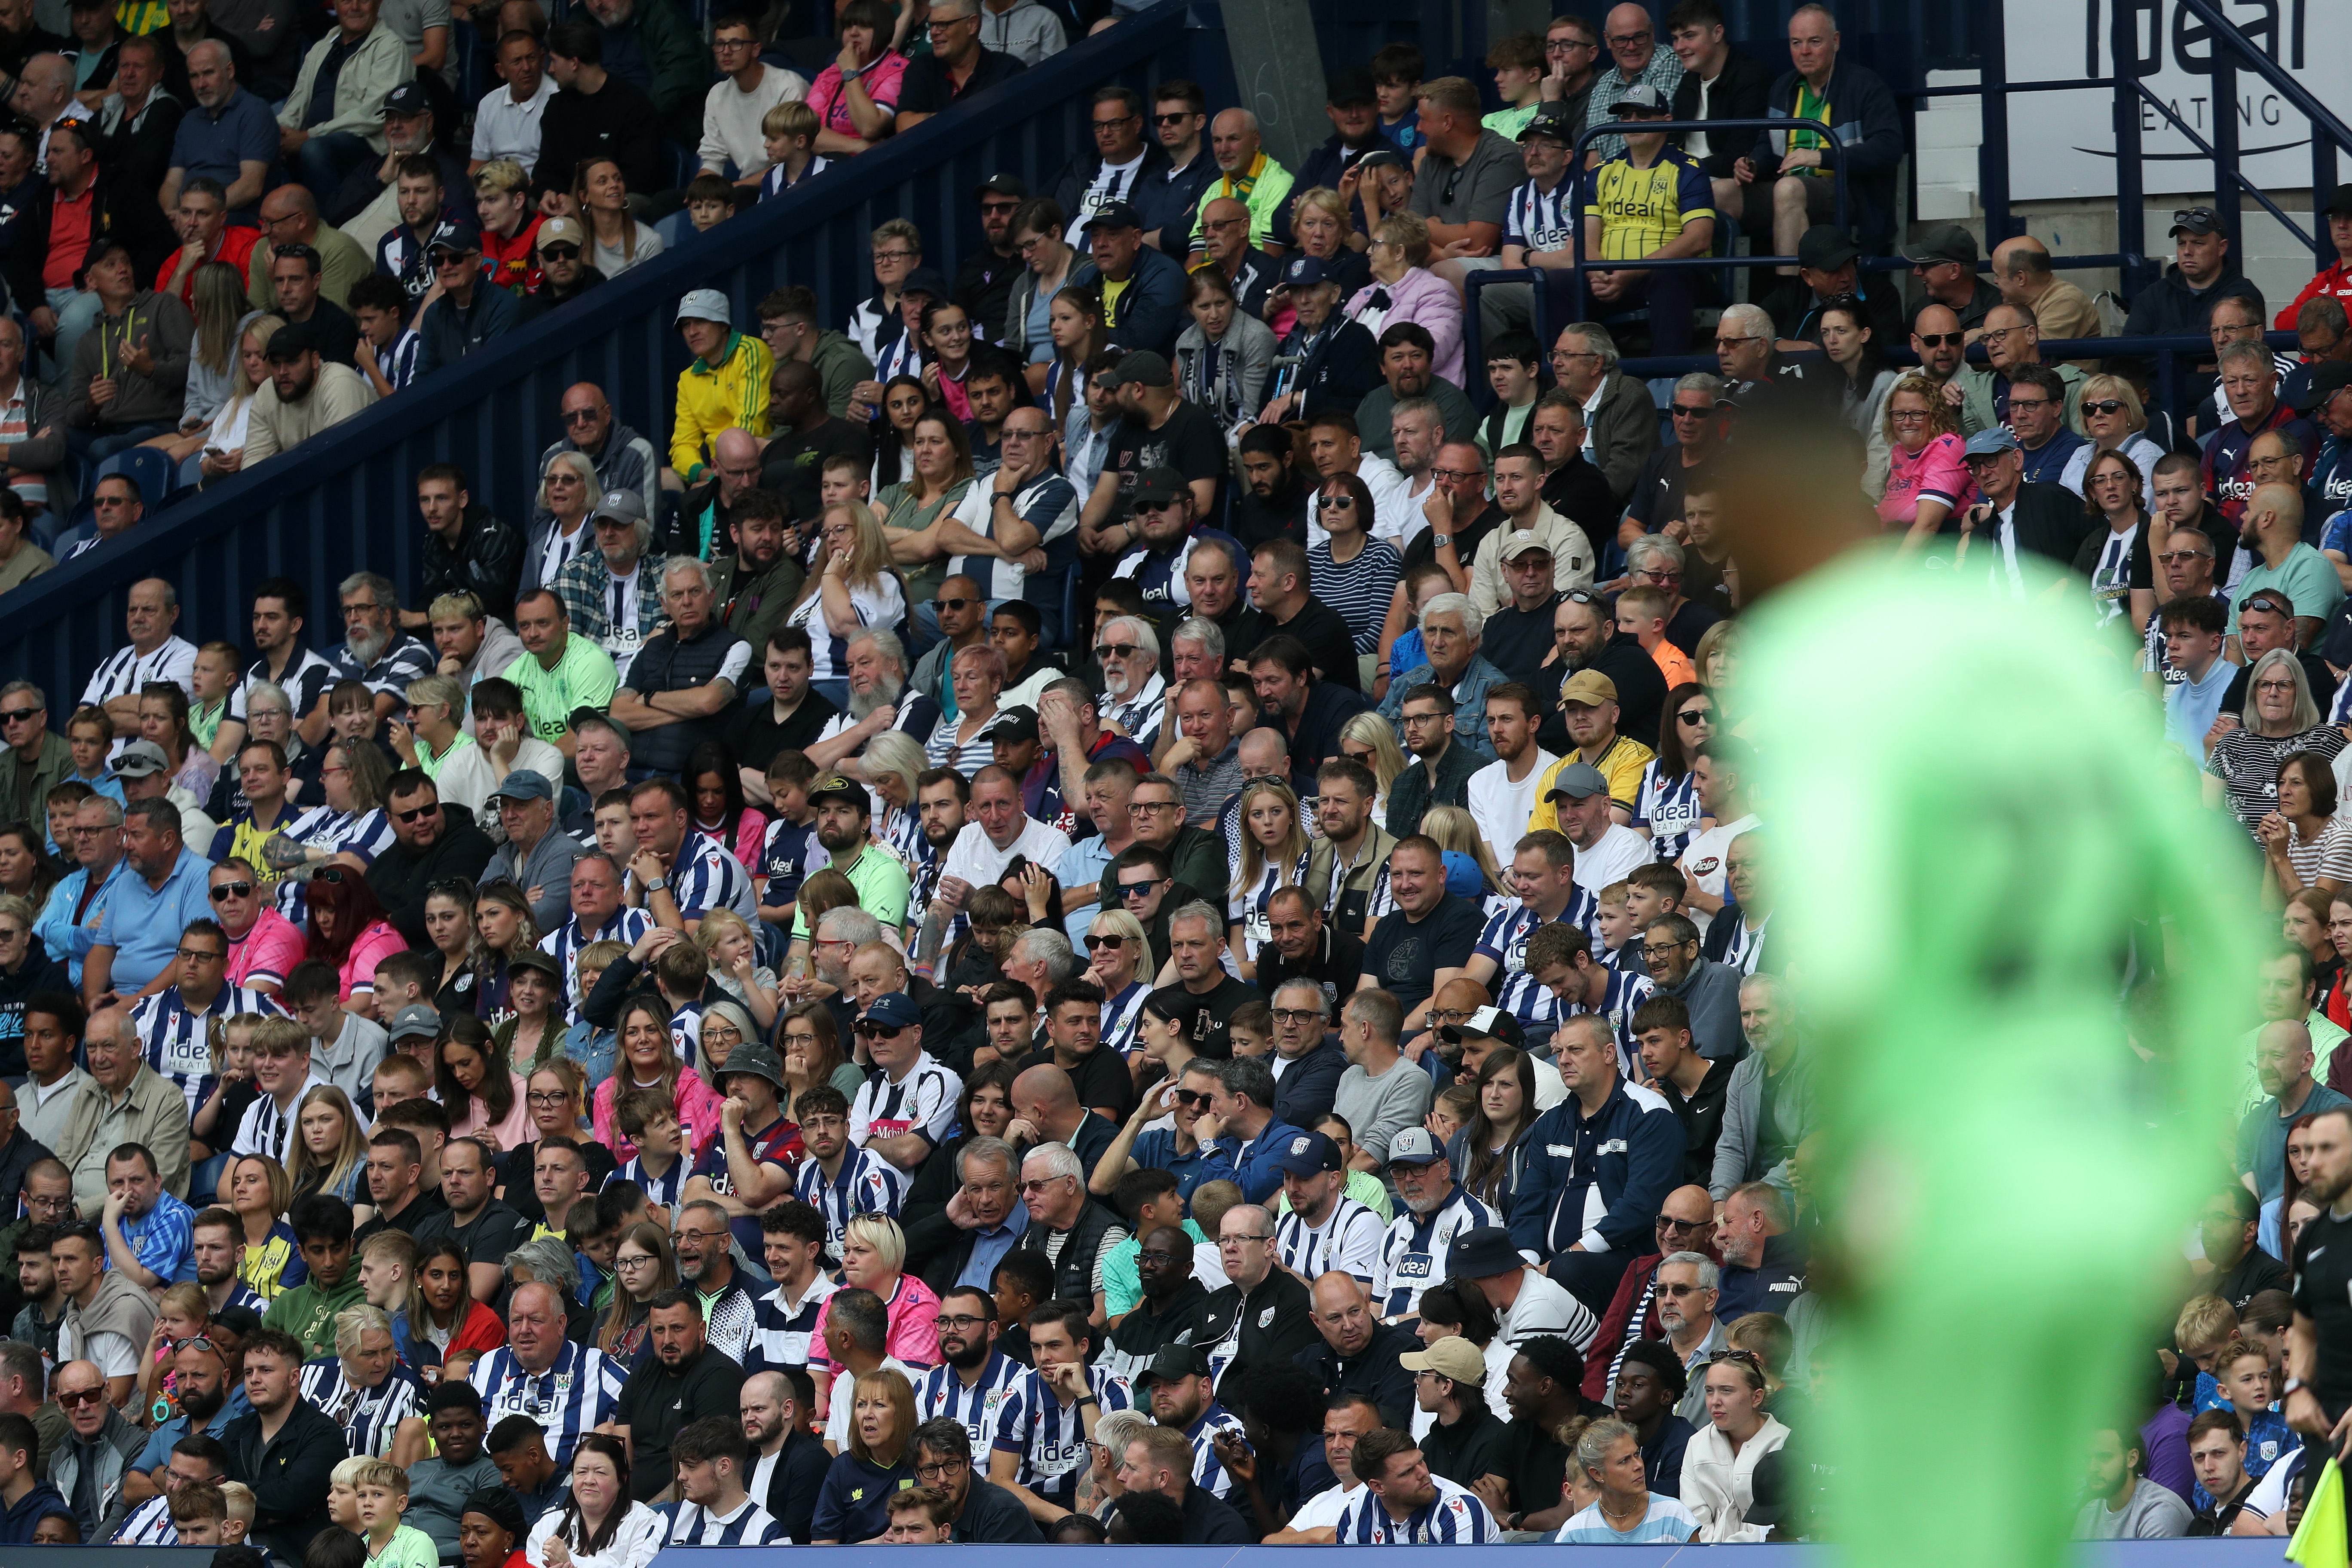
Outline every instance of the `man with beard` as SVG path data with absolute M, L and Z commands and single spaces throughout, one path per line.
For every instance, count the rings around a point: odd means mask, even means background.
M 122 1476 L 124 1499 L 134 1507 L 170 1489 L 173 1483 L 169 1463 L 175 1447 L 193 1434 L 219 1439 L 232 1420 L 247 1413 L 251 1407 L 242 1386 L 230 1384 L 226 1354 L 207 1339 L 202 1337 L 184 1342 L 172 1357 L 178 1413 L 157 1426 Z
M 428 886 L 451 876 L 475 880 L 490 860 L 496 847 L 461 807 L 443 805 L 433 782 L 420 770 L 404 769 L 394 774 L 385 786 L 388 814 L 393 819 L 394 844 L 371 864 L 366 879 L 392 922 L 413 949 L 429 948 L 423 915 Z
M 762 1039 L 747 1039 L 739 1044 L 713 1076 L 725 1097 L 720 1112 L 720 1136 L 711 1142 L 687 1181 L 682 1195 L 688 1202 L 715 1201 L 730 1215 L 732 1231 L 748 1254 L 764 1246 L 758 1215 L 766 1206 L 793 1195 L 799 1140 L 794 1126 L 780 1113 L 783 1070 L 776 1051 Z
M 683 1289 L 658 1293 L 648 1304 L 648 1325 L 655 1353 L 627 1377 L 612 1418 L 635 1456 L 633 1492 L 638 1501 L 648 1503 L 671 1488 L 670 1445 L 683 1428 L 709 1416 L 738 1423 L 743 1373 L 739 1361 L 712 1344 L 693 1293 Z M 690 1206 L 680 1209 L 683 1226 L 692 1226 L 707 1210 Z M 724 1255 L 725 1233 L 723 1219 L 712 1247 Z
M 1134 1307 L 1120 1316 L 1109 1334 L 1107 1363 L 1116 1373 L 1136 1381 L 1157 1357 L 1170 1348 L 1191 1345 L 1197 1341 L 1209 1296 L 1208 1286 L 1196 1275 L 1194 1237 L 1182 1226 L 1160 1225 L 1148 1229 L 1140 1238 L 1134 1262 L 1141 1298 Z
M 990 1454 L 996 1429 L 992 1420 L 983 1437 L 975 1438 L 970 1426 L 950 1415 L 929 1417 L 913 1433 L 908 1456 L 919 1483 L 944 1495 L 952 1541 L 1034 1545 L 1043 1540 L 1027 1508 L 1010 1491 L 973 1471 L 973 1450 Z M 1018 1363 L 1005 1363 L 1008 1373 L 1018 1376 L 1025 1371 Z M 963 0 L 966 5 L 978 5 L 981 0 Z
M 265 351 L 270 378 L 255 395 L 249 416 L 241 469 L 249 469 L 266 458 L 292 449 L 317 434 L 355 416 L 377 400 L 373 386 L 348 363 L 322 362 L 308 326 L 289 324 L 275 331 Z
M 948 852 L 967 823 L 971 784 L 962 775 L 948 768 L 927 769 L 917 780 L 916 808 L 926 859 L 910 886 L 908 909 L 918 910 L 928 908 L 937 892 Z
M 847 877 L 859 894 L 859 907 L 886 926 L 903 924 L 908 904 L 911 879 L 900 860 L 869 837 L 871 799 L 866 788 L 838 774 L 819 780 L 808 794 L 809 804 L 816 814 L 816 843 L 832 857 L 831 868 Z M 806 916 L 795 911 L 793 934 L 797 941 L 810 935 Z
M 984 1284 L 958 1284 L 939 1292 L 939 1341 L 941 1363 L 922 1373 L 914 1387 L 918 1417 L 925 1422 L 951 1421 L 983 1452 L 994 1441 L 1000 1407 L 1014 1390 L 1025 1369 L 996 1348 L 1000 1329 L 994 1298 Z M 1003 1208 L 1016 1211 L 1011 1182 L 1000 1183 Z M 1009 1163 L 1010 1152 L 992 1152 L 997 1169 Z M 973 1164 L 967 1163 L 967 1195 Z
M 2347 1408 L 2352 1408 L 2352 1109 L 2336 1105 L 2317 1114 L 2305 1131 L 2307 1170 L 2303 1196 L 2323 1211 L 2307 1227 L 2294 1293 L 2294 1315 L 2286 1336 L 2286 1391 L 2283 1412 L 2290 1426 L 2310 1440 L 2330 1439 Z
M 1232 520 L 1234 534 L 1252 552 L 1275 540 L 1287 539 L 1305 546 L 1306 498 L 1295 464 L 1295 447 L 1288 431 L 1277 426 L 1253 424 L 1242 437 L 1237 449 L 1245 487 L 1236 494 Z
M 681 1203 L 673 1237 L 681 1284 L 698 1305 L 698 1321 L 705 1326 L 709 1344 L 739 1367 L 744 1362 L 756 1316 L 751 1299 L 735 1269 L 730 1250 L 732 1233 L 727 1210 L 714 1199 L 697 1199 Z
M 845 644 L 845 660 L 851 701 L 847 710 L 830 718 L 816 741 L 803 748 L 821 773 L 844 769 L 875 735 L 891 729 L 913 737 L 919 745 L 937 727 L 943 714 L 940 702 L 909 687 L 905 649 L 896 634 L 883 627 L 867 627 L 855 634 Z
M 745 1380 L 739 1400 L 742 1430 L 754 1449 L 747 1479 L 747 1488 L 794 1542 L 807 1539 L 814 1505 L 832 1459 L 820 1441 L 807 1431 L 804 1418 L 814 1401 L 813 1386 L 804 1369 L 795 1366 L 756 1373 Z
M 1633 634 L 1619 632 L 1605 599 L 1579 590 L 1564 595 L 1553 613 L 1554 652 L 1541 668 L 1541 689 L 1549 685 L 1554 697 L 1569 677 L 1589 668 L 1607 677 L 1615 692 L 1618 733 L 1630 737 L 1656 733 L 1666 693 L 1665 680 L 1655 661 Z M 1555 704 L 1549 708 L 1538 732 L 1538 743 L 1545 750 L 1564 757 L 1574 742 L 1568 731 L 1565 710 Z
M 1718 1265 L 1700 1253 L 1675 1252 L 1660 1259 L 1653 1286 L 1656 1312 L 1664 1344 L 1684 1372 L 1686 1385 L 1695 1368 L 1703 1375 L 1705 1364 L 1727 1347 L 1727 1315 L 1719 1311 L 1721 1275 Z M 1676 1413 L 1694 1422 L 1705 1413 L 1704 1391 L 1692 1384 L 1676 1405 Z
M 1149 750 L 1157 744 L 1166 715 L 1167 679 L 1160 673 L 1160 647 L 1157 629 L 1141 616 L 1114 615 L 1104 618 L 1097 626 L 1094 651 L 1102 671 L 1104 696 L 1101 710 L 1105 727 Z
M 339 679 L 360 681 L 370 689 L 379 721 L 399 715 L 406 710 L 405 689 L 411 683 L 435 672 L 435 653 L 420 641 L 398 629 L 398 592 L 392 581 L 372 573 L 357 573 L 340 584 L 340 598 L 347 641 L 332 658 Z
M 727 534 L 735 547 L 712 561 L 713 590 L 719 617 L 728 629 L 755 648 L 764 648 L 774 632 L 782 628 L 805 579 L 804 571 L 793 550 L 798 539 L 790 529 L 783 500 L 765 489 L 748 489 L 734 497 L 728 512 Z
M 195 1215 L 191 1226 L 193 1258 L 196 1283 L 205 1289 L 209 1311 L 215 1314 L 232 1305 L 247 1308 L 258 1314 L 266 1310 L 267 1301 L 244 1283 L 240 1271 L 245 1246 L 242 1226 L 226 1208 L 210 1206 Z
M 1410 472 L 1398 456 L 1392 417 L 1395 411 L 1411 402 L 1432 402 L 1444 441 L 1470 440 L 1478 428 L 1478 417 L 1461 388 L 1434 370 L 1435 341 L 1426 327 L 1412 321 L 1393 321 L 1378 337 L 1380 370 L 1385 384 L 1368 392 L 1354 412 L 1359 427 L 1364 434 L 1364 449 L 1397 462 L 1398 468 Z M 1433 439 L 1426 449 L 1433 451 L 1439 443 Z
M 1261 542 L 1255 547 L 1248 595 L 1259 616 L 1256 634 L 1247 645 L 1230 644 L 1242 657 L 1254 660 L 1270 637 L 1292 637 L 1307 649 L 1315 678 L 1360 694 L 1360 668 L 1345 618 L 1312 595 L 1308 561 L 1304 547 L 1286 537 Z
M 1160 1349 L 1133 1380 L 1139 1399 L 1148 1402 L 1156 1424 L 1183 1433 L 1194 1454 L 1193 1479 L 1215 1497 L 1230 1502 L 1240 1482 L 1224 1466 L 1216 1445 L 1219 1439 L 1243 1439 L 1243 1424 L 1216 1402 L 1212 1364 L 1203 1351 L 1192 1345 L 1171 1344 Z
M 1402 1207 L 1382 1238 L 1372 1287 L 1372 1309 L 1384 1321 L 1396 1322 L 1415 1316 L 1423 1291 L 1454 1276 L 1448 1260 L 1454 1237 L 1459 1232 L 1503 1223 L 1496 1212 L 1460 1185 L 1451 1171 L 1446 1153 L 1426 1129 L 1414 1127 L 1400 1131 L 1390 1145 L 1387 1172 Z

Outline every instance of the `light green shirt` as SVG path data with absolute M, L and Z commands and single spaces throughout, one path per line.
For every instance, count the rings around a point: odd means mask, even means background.
M 371 1550 L 368 1560 L 373 1568 L 438 1568 L 438 1552 L 431 1537 L 415 1527 L 403 1524 L 396 1527 L 383 1549 L 379 1552 Z
M 1517 108 L 1508 106 L 1482 117 L 1482 126 L 1515 142 L 1540 107 L 1540 99 Z
M 858 907 L 870 913 L 887 928 L 903 924 L 911 885 L 909 874 L 895 856 L 870 841 L 849 866 L 832 868 L 842 870 L 858 893 Z M 796 909 L 791 934 L 795 941 L 809 937 L 805 917 Z
M 583 706 L 601 711 L 608 710 L 617 685 L 617 670 L 611 658 L 593 639 L 568 631 L 564 653 L 553 669 L 543 668 L 537 657 L 526 652 L 500 673 L 519 688 L 535 734 L 551 743 L 568 731 L 569 716 Z
M 1141 1240 L 1131 1236 L 1118 1244 L 1103 1260 L 1102 1276 L 1106 1297 L 1106 1314 L 1114 1318 L 1133 1310 L 1141 1300 L 1138 1260 Z M 1198 1248 L 1213 1245 L 1200 1226 L 1189 1217 L 1183 1221 L 1183 1228 Z
M 440 772 L 449 760 L 466 748 L 476 744 L 472 738 L 460 731 L 456 734 L 450 746 L 436 756 L 432 752 L 421 734 L 415 736 L 415 744 L 419 768 L 430 778 L 437 781 Z

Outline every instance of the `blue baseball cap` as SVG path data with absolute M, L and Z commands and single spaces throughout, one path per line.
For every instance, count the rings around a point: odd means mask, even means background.
M 2004 452 L 2021 450 L 2020 444 L 2012 431 L 2006 426 L 1997 426 L 1979 432 L 1969 437 L 1966 445 L 1965 455 L 1969 458 L 1996 456 Z
M 1448 850 L 1442 853 L 1445 870 L 1445 890 L 1456 897 L 1472 898 L 1483 896 L 1485 889 L 1484 873 L 1474 856 L 1463 851 Z
M 1277 290 L 1318 286 L 1326 280 L 1326 272 L 1322 260 L 1311 256 L 1299 256 L 1292 258 L 1285 266 L 1276 287 Z
M 903 993 L 887 993 L 877 996 L 857 1022 L 901 1027 L 920 1026 L 922 1019 L 920 1009 L 912 997 Z
M 1294 1135 L 1270 1163 L 1284 1173 L 1303 1176 L 1338 1171 L 1342 1168 L 1337 1144 L 1328 1136 L 1319 1132 L 1306 1132 Z

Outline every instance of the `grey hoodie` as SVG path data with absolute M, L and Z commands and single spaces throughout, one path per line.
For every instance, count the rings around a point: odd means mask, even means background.
M 120 1411 L 109 1406 L 100 1433 L 87 1445 L 75 1434 L 60 1446 L 51 1458 L 49 1479 L 75 1511 L 85 1542 L 101 1542 L 110 1536 L 127 1516 L 129 1506 L 123 1493 L 123 1477 L 145 1444 L 147 1436 L 125 1419 Z M 96 1466 L 90 1494 L 95 1501 L 94 1515 L 86 1515 L 76 1489 L 82 1482 L 81 1467 L 87 1461 Z
M 1737 1063 L 1727 1088 L 1722 1128 L 1716 1145 L 1714 1163 L 1708 1183 L 1709 1194 L 1720 1202 L 1736 1187 L 1748 1181 L 1764 1179 L 1786 1193 L 1791 1189 L 1786 1159 L 1764 1169 L 1759 1148 L 1765 1134 L 1761 1112 L 1765 1070 L 1764 1053 L 1757 1049 Z M 1811 1060 L 1799 1045 L 1784 1072 L 1776 1096 L 1780 1115 L 1793 1123 L 1792 1144 L 1815 1127 Z
M 1067 47 L 1066 32 L 1059 19 L 1034 0 L 1014 0 L 1012 7 L 1001 12 L 993 5 L 983 5 L 980 14 L 982 47 L 1013 56 L 1030 67 Z

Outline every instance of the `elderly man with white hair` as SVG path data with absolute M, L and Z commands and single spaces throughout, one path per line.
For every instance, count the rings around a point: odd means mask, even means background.
M 857 760 L 870 741 L 889 731 L 910 736 L 919 746 L 927 741 L 942 718 L 940 702 L 908 684 L 908 662 L 903 644 L 895 633 L 882 626 L 861 627 L 845 645 L 844 663 L 850 700 L 845 710 L 827 721 L 817 740 L 804 750 L 820 773 L 835 772 L 862 778 Z
M 1124 736 L 1150 750 L 1160 734 L 1168 682 L 1160 670 L 1160 645 L 1155 628 L 1141 616 L 1120 615 L 1106 618 L 1097 629 L 1094 652 L 1102 668 L 1103 694 L 1099 715 L 1105 730 Z
M 1447 689 L 1454 703 L 1454 739 L 1492 759 L 1492 749 L 1486 738 L 1486 693 L 1509 679 L 1479 653 L 1486 617 L 1467 595 L 1454 593 L 1437 595 L 1423 607 L 1419 621 L 1427 657 L 1424 661 L 1393 679 L 1379 712 L 1392 723 L 1401 723 L 1403 703 L 1413 689 L 1428 684 Z
M 1054 1268 L 1054 1300 L 1089 1303 L 1089 1321 L 1098 1329 L 1105 1323 L 1104 1261 L 1129 1237 L 1129 1230 L 1107 1206 L 1087 1202 L 1086 1169 L 1077 1155 L 1065 1143 L 1045 1143 L 1032 1149 L 1022 1161 L 1021 1188 L 1030 1221 L 1013 1249 L 1037 1252 L 1048 1258 Z
M 682 776 L 693 750 L 705 741 L 719 741 L 752 658 L 751 646 L 718 617 L 709 565 L 691 555 L 668 558 L 659 572 L 659 593 L 667 625 L 645 641 L 615 691 L 609 713 L 632 732 L 635 765 Z

